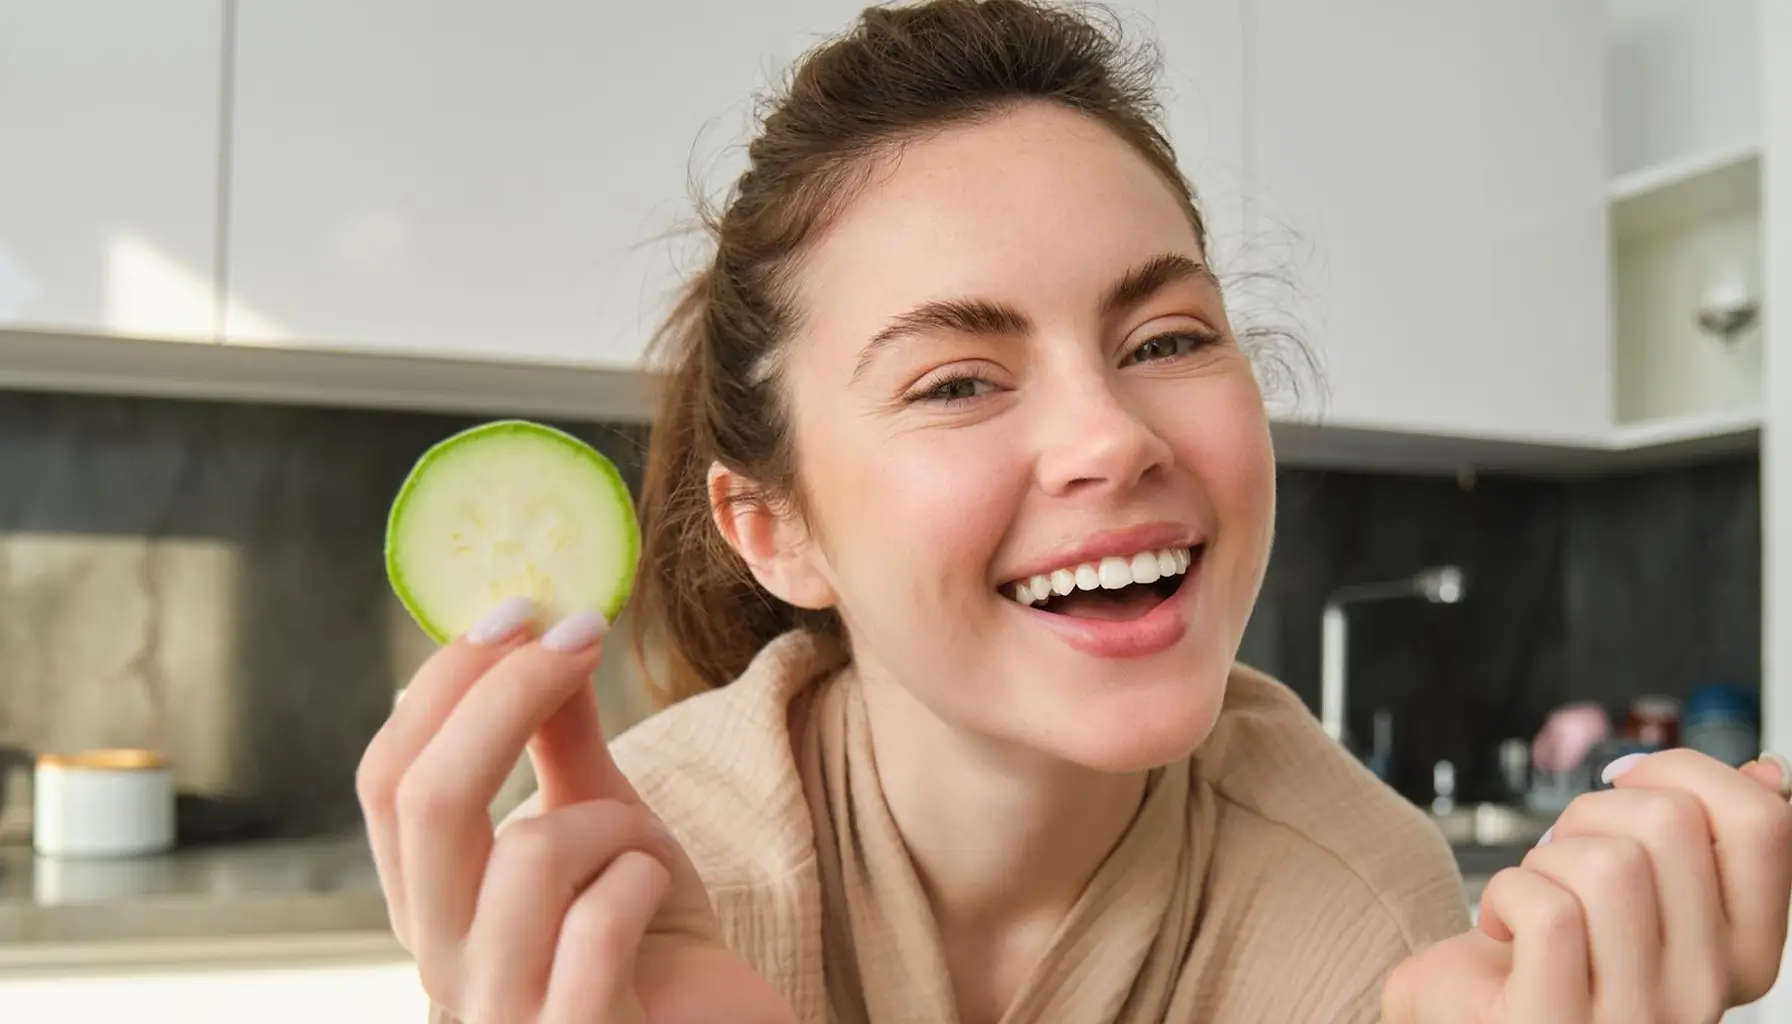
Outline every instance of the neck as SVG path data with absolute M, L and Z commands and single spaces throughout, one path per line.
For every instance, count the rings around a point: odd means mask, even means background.
M 1011 745 L 968 736 L 941 721 L 897 684 L 865 677 L 864 686 L 873 750 L 884 798 L 929 897 L 943 937 L 950 943 L 954 936 L 1051 935 L 1134 818 L 1143 799 L 1146 775 L 1103 773 Z

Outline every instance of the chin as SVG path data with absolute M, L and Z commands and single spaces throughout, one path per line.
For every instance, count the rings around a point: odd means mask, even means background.
M 1211 682 L 1204 678 L 1193 686 L 1188 673 L 1159 685 L 1129 686 L 1123 690 L 1081 700 L 1063 710 L 1048 746 L 1065 760 L 1102 772 L 1135 773 L 1174 763 L 1191 755 L 1212 732 L 1224 700 L 1225 674 L 1220 672 Z

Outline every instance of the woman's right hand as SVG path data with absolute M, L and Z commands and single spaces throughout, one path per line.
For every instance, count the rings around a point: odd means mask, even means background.
M 535 639 L 530 605 L 515 599 L 502 604 L 465 635 L 434 654 L 413 676 L 403 698 L 363 755 L 356 779 L 374 857 L 398 941 L 415 957 L 424 989 L 435 1004 L 467 1024 L 684 1024 L 697 1021 L 792 1022 L 795 1015 L 774 989 L 722 943 L 705 888 L 687 856 L 614 764 L 601 729 L 590 677 L 599 660 L 602 618 L 575 615 Z M 494 831 L 488 808 L 523 750 L 528 750 L 539 782 L 539 812 Z

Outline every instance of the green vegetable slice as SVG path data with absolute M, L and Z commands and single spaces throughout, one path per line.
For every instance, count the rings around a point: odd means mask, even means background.
M 404 607 L 434 641 L 445 644 L 463 632 L 496 603 L 511 596 L 523 595 L 537 603 L 544 626 L 578 610 L 596 610 L 613 621 L 629 598 L 639 557 L 640 531 L 632 497 L 613 462 L 573 435 L 537 423 L 512 419 L 481 424 L 436 443 L 422 455 L 401 486 L 389 513 L 385 545 L 387 579 Z

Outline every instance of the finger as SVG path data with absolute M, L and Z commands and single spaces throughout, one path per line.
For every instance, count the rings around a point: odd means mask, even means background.
M 1560 836 L 1528 853 L 1522 866 L 1556 883 L 1575 897 L 1586 925 L 1594 1020 L 1602 1021 L 1646 1020 L 1655 1014 L 1656 997 L 1665 980 L 1661 974 L 1661 924 L 1657 909 L 1657 872 L 1643 843 L 1622 834 L 1593 837 Z
M 1512 970 L 1512 948 L 1509 942 L 1497 941 L 1480 931 L 1470 931 L 1430 945 L 1397 966 L 1382 989 L 1382 1012 L 1384 1024 L 1454 1024 L 1487 1018 L 1487 1009 L 1501 1003 L 1503 987 Z
M 639 803 L 640 797 L 613 760 L 603 730 L 594 687 L 587 685 L 579 688 L 544 722 L 527 747 L 538 784 L 541 808 L 548 810 L 591 799 L 611 799 Z
M 477 889 L 493 842 L 490 806 L 534 732 L 578 687 L 587 686 L 599 653 L 594 636 L 583 636 L 584 645 L 566 651 L 553 647 L 553 629 L 540 639 L 513 649 L 466 693 L 400 783 L 397 802 L 400 835 L 399 858 L 409 904 L 408 927 L 436 943 L 463 940 L 471 923 Z
M 387 899 L 389 917 L 402 944 L 405 940 L 406 902 L 399 849 L 400 840 L 396 808 L 397 794 L 403 775 L 475 681 L 526 638 L 535 607 L 526 598 L 512 598 L 499 603 L 462 636 L 434 653 L 413 675 L 403 697 L 369 743 L 356 770 L 356 791 L 367 825 L 373 861 Z
M 602 728 L 595 691 L 590 685 L 580 686 L 536 731 L 527 749 L 538 779 L 539 806 L 546 810 L 596 799 L 646 805 L 613 758 Z M 713 918 L 707 890 L 685 851 L 673 840 L 668 844 L 670 852 L 665 863 L 672 876 L 672 892 L 662 907 L 662 927 L 707 938 Z
M 589 801 L 516 822 L 497 839 L 478 896 L 475 917 L 466 947 L 468 1020 L 530 1020 L 541 1012 L 561 926 L 575 900 L 621 853 L 633 849 L 665 860 L 669 843 L 644 807 L 612 801 Z
M 1760 998 L 1775 981 L 1787 932 L 1788 905 L 1792 902 L 1792 806 L 1758 779 L 1698 752 L 1682 748 L 1654 753 L 1626 766 L 1611 780 L 1618 789 L 1676 789 L 1693 795 L 1704 810 L 1713 846 L 1723 915 L 1728 924 L 1727 950 L 1733 1001 L 1750 1002 Z
M 1540 874 L 1521 867 L 1504 869 L 1493 876 L 1483 892 L 1478 927 L 1494 939 L 1512 943 L 1512 968 L 1504 989 L 1509 1021 L 1587 1021 L 1591 1012 L 1591 981 L 1586 924 L 1579 901 L 1565 887 Z
M 562 925 L 541 1019 L 544 1024 L 582 1024 L 595 1018 L 619 1024 L 635 1024 L 645 1018 L 634 987 L 635 961 L 643 935 L 672 881 L 662 863 L 639 851 L 623 852 L 576 898 Z
M 1663 978 L 1673 1004 L 1697 1011 L 1728 994 L 1726 930 L 1718 884 L 1716 859 L 1703 809 L 1695 797 L 1680 790 L 1628 788 L 1587 794 L 1574 800 L 1553 828 L 1553 840 L 1538 850 L 1544 850 L 1565 839 L 1625 836 L 1642 845 L 1653 873 L 1652 889 L 1662 945 Z
M 1776 754 L 1765 754 L 1759 759 L 1746 763 L 1740 770 L 1775 792 L 1783 800 L 1792 800 L 1792 766 L 1782 757 Z

